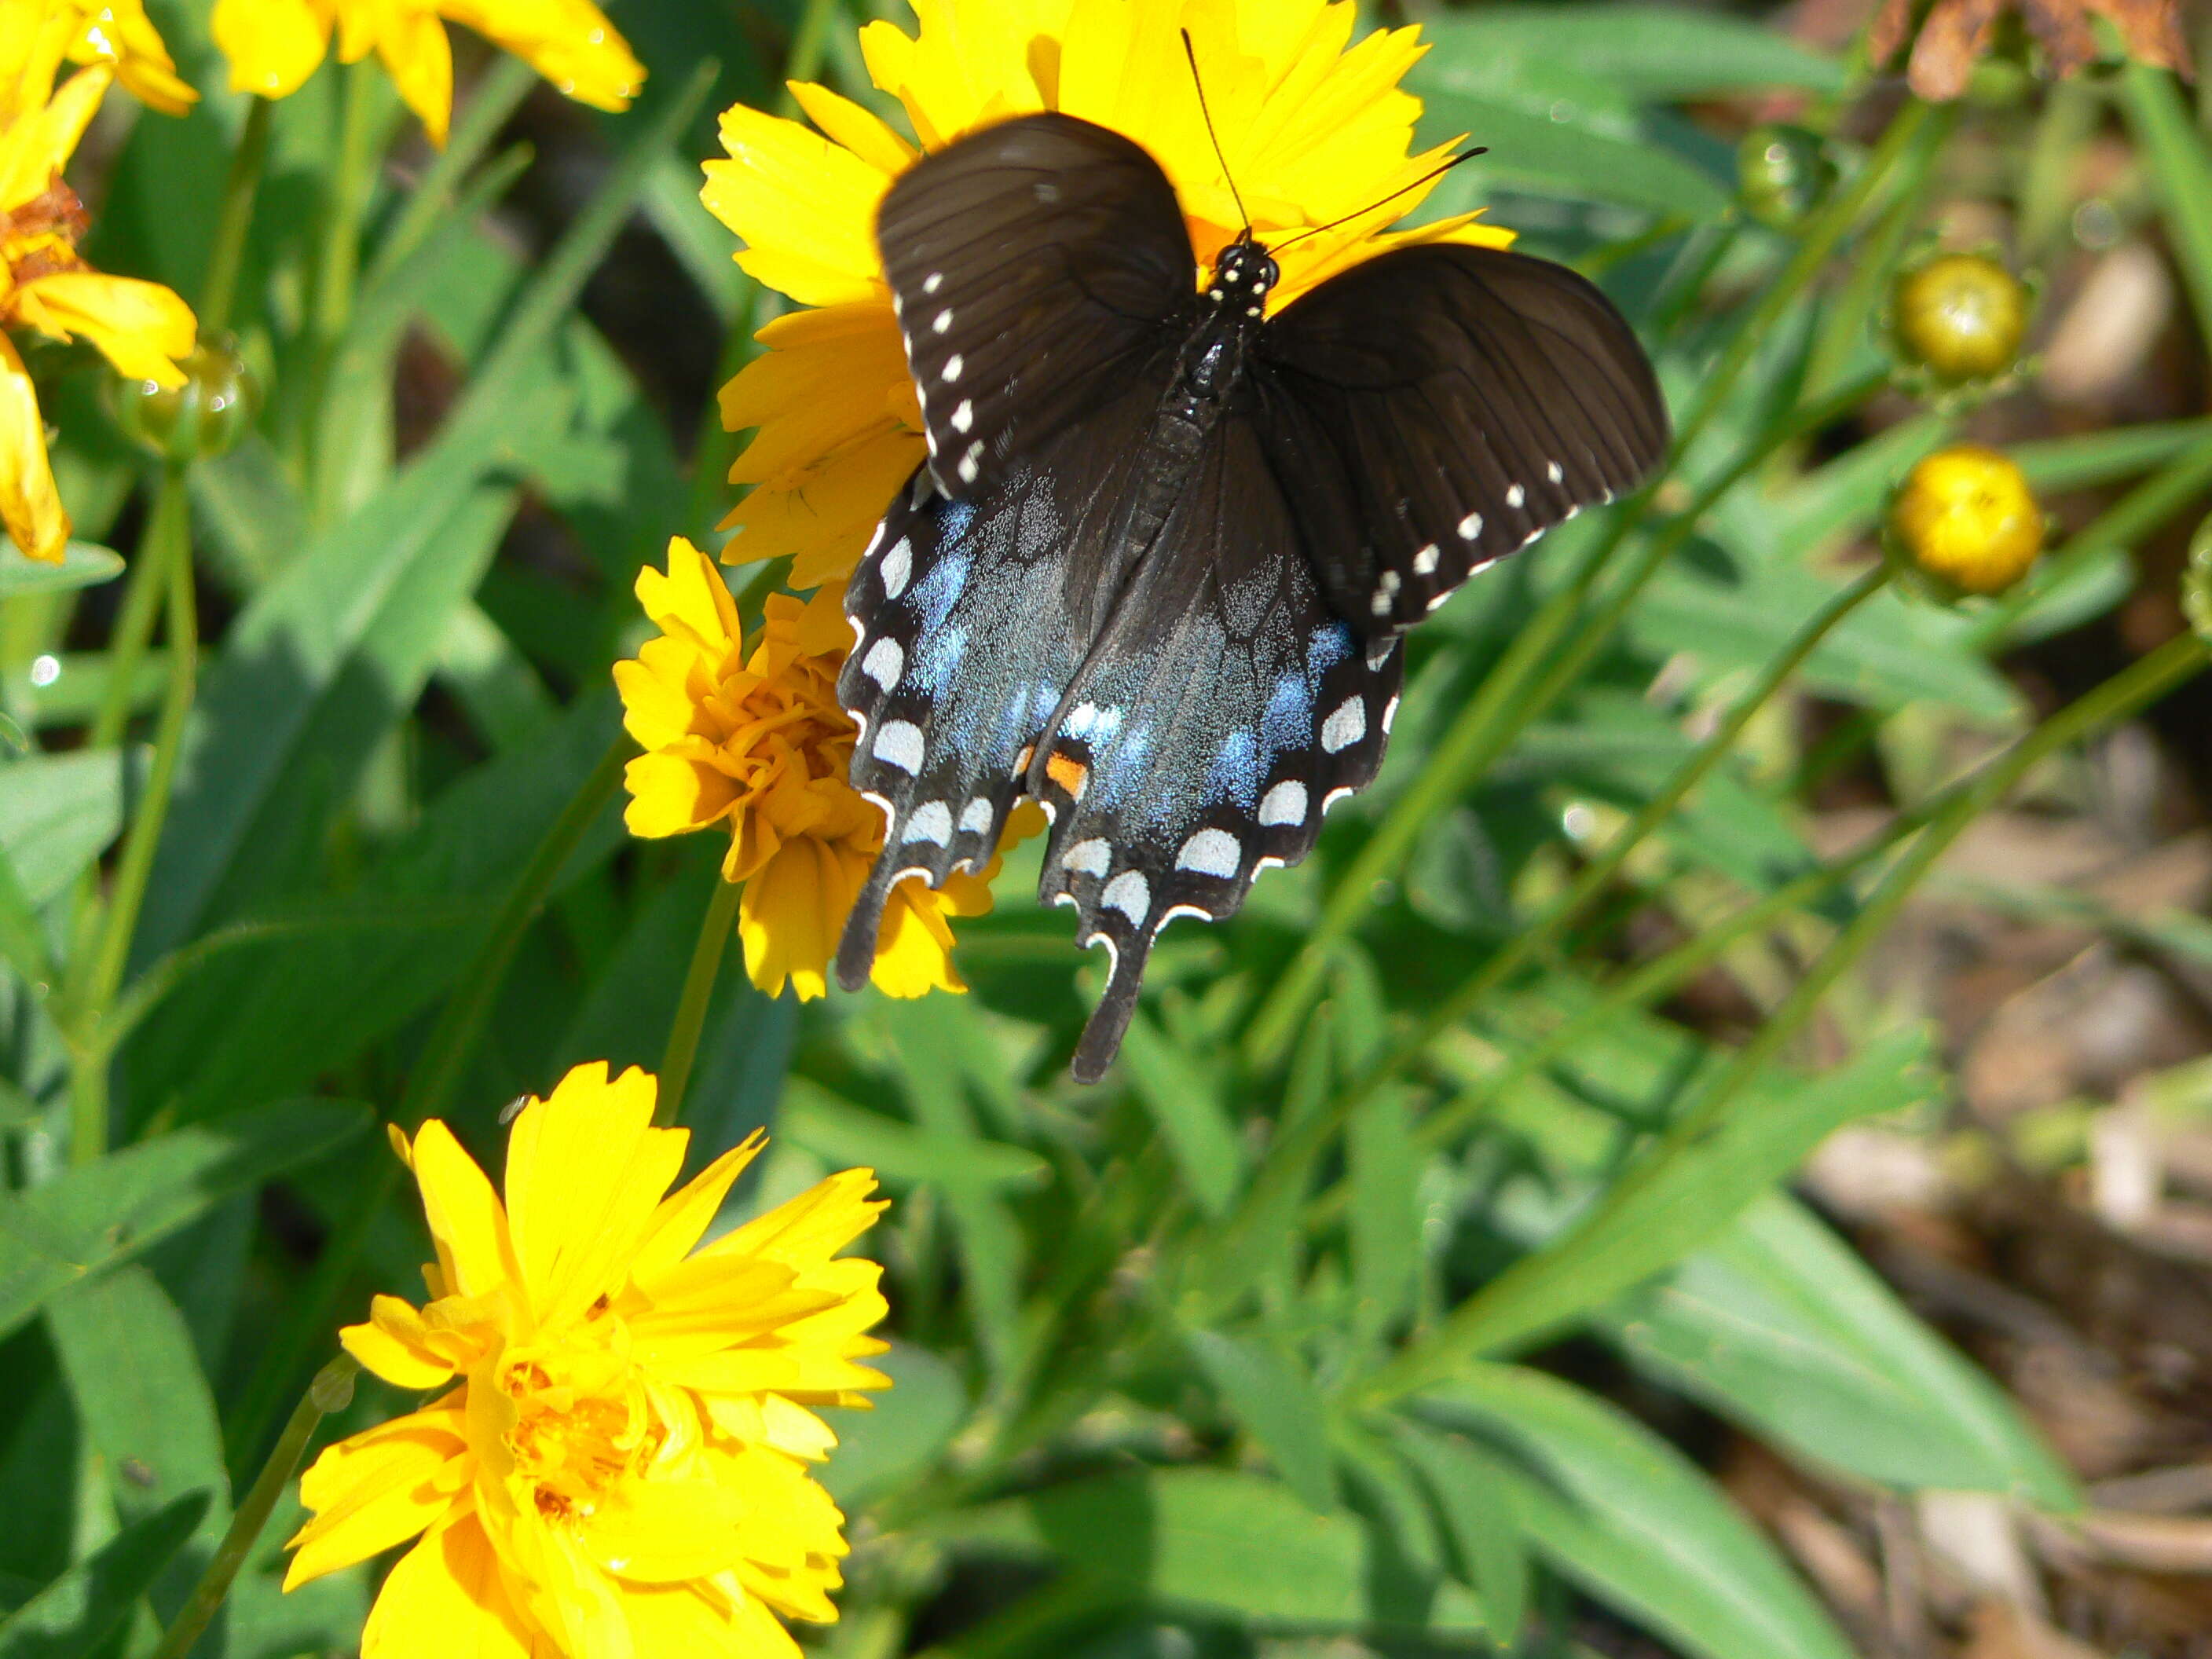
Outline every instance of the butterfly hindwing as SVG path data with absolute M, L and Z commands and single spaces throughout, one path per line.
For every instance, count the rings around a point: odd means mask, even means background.
M 956 497 L 986 486 L 1012 459 L 1094 409 L 1103 388 L 1152 351 L 1193 307 L 1196 269 L 1179 206 L 1164 175 L 1143 149 L 1115 132 L 1077 118 L 1048 112 L 1002 121 L 926 158 L 892 184 L 878 211 L 877 229 L 940 488 Z
M 1314 846 L 1327 805 L 1375 776 L 1403 673 L 1395 640 L 1370 647 L 1327 605 L 1299 544 L 1297 529 L 1249 420 L 1231 415 L 1211 431 L 1197 466 L 1060 707 L 1030 766 L 1029 789 L 1054 812 L 1039 897 L 1077 908 L 1080 943 L 1104 942 L 1114 958 L 1108 987 L 1076 1052 L 1075 1075 L 1095 1080 L 1112 1058 L 1133 1007 L 1148 954 L 1160 929 L 1179 915 L 1218 921 L 1236 912 L 1261 869 L 1299 861 Z
M 1416 623 L 1471 575 L 1580 510 L 1633 489 L 1663 453 L 1669 435 L 1665 407 L 1647 359 L 1626 322 L 1593 284 L 1563 266 L 1498 249 L 1435 243 L 1392 251 L 1338 274 L 1286 307 L 1262 330 L 1254 376 L 1269 451 L 1312 545 L 1320 574 L 1339 611 L 1376 634 Z
M 838 960 L 841 983 L 854 990 L 866 981 L 874 954 L 882 908 L 896 881 L 917 872 L 933 888 L 961 866 L 980 870 L 990 859 L 1023 786 L 1024 765 L 1087 652 L 1104 606 L 1103 554 L 1167 371 L 1164 363 L 1143 371 L 1081 431 L 1062 430 L 982 490 L 949 498 L 921 467 L 897 495 L 847 589 L 846 607 L 856 639 L 839 678 L 839 702 L 860 723 L 851 775 L 855 787 L 887 813 L 885 846 L 848 920 Z

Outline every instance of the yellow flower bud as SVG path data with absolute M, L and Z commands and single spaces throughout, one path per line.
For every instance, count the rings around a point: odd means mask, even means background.
M 1937 451 L 1916 465 L 1890 504 L 1889 525 L 1896 546 L 1921 573 L 1945 589 L 1972 594 L 1994 594 L 2009 587 L 2027 573 L 2040 550 L 2044 536 L 2043 514 L 2020 468 L 2006 455 L 1978 445 L 1958 445 Z
M 1897 351 L 1908 365 L 1925 371 L 1940 386 L 1956 386 L 1997 379 L 2012 368 L 2024 340 L 2031 312 L 2027 289 L 1996 260 L 1978 253 L 1943 253 L 1904 270 L 1897 277 L 1892 295 L 1892 331 Z

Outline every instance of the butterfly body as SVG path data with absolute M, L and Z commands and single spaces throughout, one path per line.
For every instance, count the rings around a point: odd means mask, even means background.
M 878 231 L 929 441 L 930 459 L 892 504 L 847 592 L 857 640 L 839 694 L 860 725 L 854 781 L 887 815 L 886 847 L 856 902 L 838 957 L 842 983 L 864 981 L 890 886 L 986 863 L 1016 802 L 1035 798 L 1053 818 L 1039 896 L 1077 908 L 1081 941 L 1107 945 L 1113 971 L 1074 1060 L 1079 1078 L 1095 1079 L 1119 1047 L 1153 939 L 1176 916 L 1231 915 L 1258 872 L 1310 851 L 1328 805 L 1373 779 L 1400 695 L 1402 633 L 1471 574 L 1588 503 L 1632 487 L 1665 445 L 1665 412 L 1634 337 L 1595 289 L 1561 268 L 1486 247 L 1414 246 L 1358 264 L 1268 315 L 1278 264 L 1248 231 L 1218 252 L 1204 289 L 1173 191 L 1149 155 L 1121 136 L 1066 116 L 1042 113 L 985 128 L 917 164 L 885 196 Z

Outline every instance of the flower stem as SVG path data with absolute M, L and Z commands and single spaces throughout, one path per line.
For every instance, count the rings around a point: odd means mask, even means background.
M 559 873 L 586 830 L 617 792 L 631 745 L 626 735 L 618 735 L 545 835 L 520 873 L 418 1056 L 394 1121 L 410 1130 L 444 1108 L 462 1079 L 522 939 L 539 913 Z M 395 1159 L 374 1160 L 320 1250 L 307 1283 L 292 1298 L 285 1321 L 265 1346 L 227 1429 L 227 1449 L 234 1467 L 258 1446 L 313 1344 L 322 1339 L 344 1280 L 398 1183 L 401 1168 Z
M 659 1074 L 655 1122 L 665 1127 L 678 1121 L 713 991 L 731 939 L 744 885 L 718 878 L 715 894 L 706 912 L 685 979 Z
M 160 581 L 167 600 L 167 676 L 147 786 L 132 817 L 89 968 L 66 1000 L 67 1016 L 75 1049 L 72 1085 L 72 1161 L 82 1164 L 97 1159 L 106 1150 L 108 1042 L 100 1029 L 121 981 L 168 805 L 196 684 L 198 637 L 188 501 L 182 464 L 171 463 L 163 471 L 151 519 L 139 549 L 139 561 L 163 567 Z
M 228 331 L 232 319 L 256 196 L 268 155 L 273 103 L 258 96 L 252 100 L 226 180 L 209 263 L 198 310 L 198 326 L 204 337 Z
M 302 1397 L 229 1525 L 210 1564 L 152 1656 L 152 1659 L 185 1659 L 226 1597 L 284 1489 L 302 1461 L 309 1443 L 322 1418 L 349 1405 L 359 1365 L 349 1355 L 341 1354 L 323 1367 Z

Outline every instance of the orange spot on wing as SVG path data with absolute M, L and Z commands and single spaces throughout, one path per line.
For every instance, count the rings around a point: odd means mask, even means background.
M 1073 800 L 1080 800 L 1089 781 L 1090 767 L 1059 750 L 1047 757 L 1046 769 L 1048 778 L 1067 793 Z

